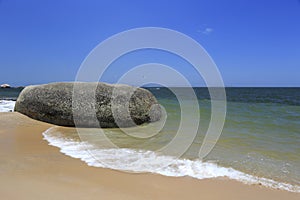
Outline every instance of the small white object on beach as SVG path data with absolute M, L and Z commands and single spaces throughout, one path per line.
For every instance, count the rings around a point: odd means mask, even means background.
M 12 87 L 8 84 L 4 84 L 0 85 L 1 88 L 8 88 Z

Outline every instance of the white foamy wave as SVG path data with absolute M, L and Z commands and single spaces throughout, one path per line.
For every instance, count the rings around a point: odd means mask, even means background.
M 146 172 L 161 174 L 161 175 L 177 177 L 188 176 L 199 179 L 225 177 L 248 184 L 259 184 L 268 187 L 300 193 L 300 187 L 285 183 L 281 183 L 267 178 L 257 177 L 241 172 L 232 168 L 221 167 L 214 163 L 204 162 L 200 160 L 196 160 L 180 159 L 169 156 L 158 155 L 157 153 L 150 151 L 136 150 L 123 148 L 115 149 L 100 149 L 87 142 L 82 142 L 71 139 L 64 138 L 63 136 L 56 133 L 54 137 L 51 133 L 51 129 L 55 128 L 54 126 L 43 133 L 44 139 L 48 141 L 51 146 L 59 147 L 61 152 L 71 157 L 80 159 L 90 166 L 97 167 L 107 168 L 137 173 Z M 164 163 L 170 163 L 166 166 Z M 96 158 L 102 158 L 100 160 Z
M 15 105 L 15 101 L 7 100 L 0 100 L 0 112 L 13 112 L 14 110 Z

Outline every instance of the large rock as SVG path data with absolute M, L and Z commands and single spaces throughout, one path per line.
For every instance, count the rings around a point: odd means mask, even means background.
M 15 110 L 37 120 L 63 126 L 72 126 L 87 127 L 99 127 L 99 125 L 103 128 L 128 127 L 141 124 L 146 122 L 150 122 L 159 120 L 161 116 L 161 109 L 156 99 L 148 90 L 125 85 L 114 85 L 103 83 L 79 83 L 54 83 L 42 85 L 30 86 L 26 87 L 21 93 L 16 101 Z

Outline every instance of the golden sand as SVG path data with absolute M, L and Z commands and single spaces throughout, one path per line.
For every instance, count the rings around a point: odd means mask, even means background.
M 232 200 L 236 199 L 251 200 L 267 199 L 278 200 L 300 199 L 300 194 L 284 191 L 271 189 L 256 185 L 247 185 L 234 181 L 225 179 L 223 180 L 218 179 L 200 180 L 187 177 L 175 178 L 152 174 L 133 174 L 106 169 L 90 167 L 78 159 L 71 158 L 60 153 L 59 149 L 48 145 L 47 141 L 43 140 L 42 132 L 51 127 L 51 125 L 33 120 L 25 116 L 18 113 L 0 113 L 0 199 L 10 200 L 11 199 L 28 199 L 32 200 L 39 199 L 118 199 L 131 199 L 170 199 L 174 200 L 179 199 L 215 199 Z

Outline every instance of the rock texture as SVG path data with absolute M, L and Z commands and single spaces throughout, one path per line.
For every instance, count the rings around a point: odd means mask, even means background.
M 103 83 L 79 83 L 54 83 L 42 85 L 30 86 L 26 87 L 21 93 L 16 102 L 15 111 L 22 113 L 32 118 L 42 121 L 62 126 L 95 127 L 109 128 L 122 127 L 128 127 L 138 125 L 147 122 L 151 122 L 159 120 L 161 116 L 161 109 L 156 99 L 148 90 L 125 85 L 114 85 Z

